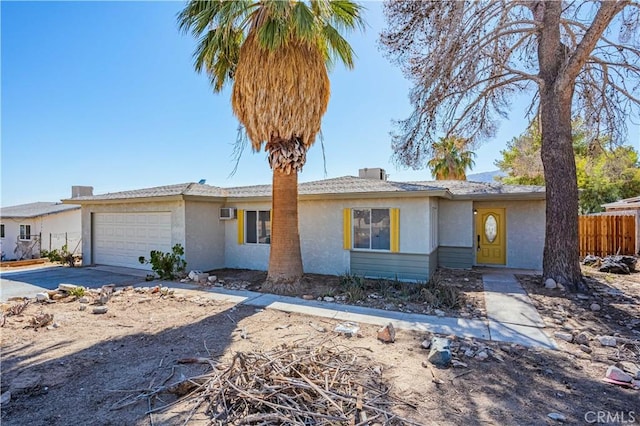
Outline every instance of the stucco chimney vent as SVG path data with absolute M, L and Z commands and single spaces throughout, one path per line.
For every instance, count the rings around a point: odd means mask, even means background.
M 378 180 L 382 180 L 386 181 L 388 176 L 383 168 L 365 168 L 363 169 L 359 169 L 359 177 L 362 178 Z
M 72 186 L 72 191 L 71 198 L 75 198 L 85 196 L 92 196 L 93 194 L 93 187 L 91 186 Z

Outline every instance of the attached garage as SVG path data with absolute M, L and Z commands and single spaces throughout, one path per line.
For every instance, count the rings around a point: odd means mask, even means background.
M 140 213 L 93 213 L 93 251 L 93 263 L 97 264 L 146 269 L 150 269 L 150 265 L 139 263 L 138 259 L 141 255 L 148 259 L 151 251 L 156 250 L 171 252 L 172 231 L 171 212 L 142 212 Z

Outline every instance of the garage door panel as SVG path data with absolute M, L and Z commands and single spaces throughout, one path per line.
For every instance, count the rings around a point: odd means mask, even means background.
M 150 265 L 143 265 L 138 262 L 140 255 L 148 258 L 151 251 L 156 250 L 167 252 L 171 250 L 171 212 L 155 212 L 153 213 L 94 213 L 93 217 L 94 223 L 93 259 L 94 263 L 99 264 L 130 267 L 142 269 L 150 269 Z

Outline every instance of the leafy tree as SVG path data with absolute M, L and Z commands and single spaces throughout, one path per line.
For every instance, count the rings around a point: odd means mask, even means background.
M 539 117 L 541 129 L 541 153 L 546 183 L 546 224 L 543 269 L 544 278 L 552 278 L 574 291 L 585 290 L 579 264 L 578 241 L 578 189 L 571 131 L 572 120 L 580 116 L 586 126 L 596 132 L 612 135 L 614 141 L 623 140 L 626 118 L 640 103 L 637 84 L 640 79 L 640 3 L 631 0 L 563 2 L 559 1 L 481 0 L 473 1 L 386 1 L 384 6 L 389 28 L 382 34 L 382 42 L 389 55 L 415 84 L 410 95 L 414 110 L 409 118 L 400 122 L 393 143 L 396 158 L 402 164 L 419 168 L 437 138 L 454 134 L 467 138 L 473 143 L 494 136 L 499 118 L 507 117 L 512 97 L 523 92 L 534 92 L 530 109 Z
M 466 180 L 466 170 L 472 168 L 475 164 L 474 159 L 475 153 L 467 150 L 467 140 L 457 137 L 441 138 L 438 142 L 434 142 L 432 146 L 433 157 L 426 163 L 437 180 Z
M 215 92 L 220 92 L 228 82 L 233 81 L 231 100 L 233 111 L 243 125 L 255 151 L 266 150 L 273 173 L 272 216 L 272 229 L 267 286 L 276 291 L 285 291 L 288 286 L 295 286 L 303 274 L 298 227 L 297 185 L 298 173 L 305 163 L 307 151 L 314 142 L 328 104 L 330 89 L 328 67 L 336 60 L 343 62 L 349 69 L 353 67 L 353 50 L 340 33 L 363 26 L 360 6 L 349 0 L 286 1 L 261 1 L 239 0 L 205 1 L 191 0 L 178 17 L 179 27 L 186 32 L 190 31 L 198 40 L 194 54 L 196 71 L 207 73 Z
M 640 193 L 640 170 L 638 162 L 638 154 L 632 146 L 616 146 L 607 143 L 608 137 L 601 142 L 596 142 L 581 123 L 573 123 L 573 144 L 577 173 L 577 183 L 579 190 L 579 212 L 584 214 L 602 211 L 602 204 L 634 196 Z M 504 183 L 517 184 L 545 185 L 545 181 L 541 158 L 541 134 L 538 127 L 534 122 L 525 133 L 509 142 L 506 149 L 501 151 L 502 158 L 494 163 L 508 175 L 499 179 Z

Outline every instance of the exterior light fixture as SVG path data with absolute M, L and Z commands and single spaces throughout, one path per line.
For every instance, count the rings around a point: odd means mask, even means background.
M 477 215 L 478 214 L 478 210 L 476 209 L 474 209 L 473 212 L 474 215 Z

